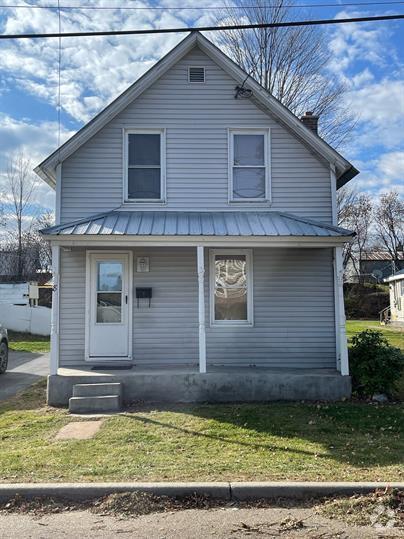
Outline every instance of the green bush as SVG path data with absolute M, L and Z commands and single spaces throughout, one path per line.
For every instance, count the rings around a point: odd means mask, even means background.
M 352 338 L 352 345 L 349 353 L 350 367 L 352 379 L 353 391 L 362 396 L 370 397 L 377 393 L 381 393 L 391 395 L 400 377 L 404 367 L 404 357 L 400 349 L 391 346 L 381 332 L 368 329 L 359 333 Z

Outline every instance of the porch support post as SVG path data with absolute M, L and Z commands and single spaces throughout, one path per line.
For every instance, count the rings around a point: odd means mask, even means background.
M 198 311 L 199 333 L 199 373 L 206 373 L 206 342 L 205 319 L 205 304 L 204 281 L 205 268 L 204 253 L 204 247 L 201 245 L 197 245 L 197 260 L 198 282 Z
M 337 367 L 341 374 L 345 376 L 349 375 L 349 366 L 347 342 L 346 329 L 346 321 L 344 305 L 343 284 L 343 276 L 342 247 L 335 247 L 334 252 L 334 287 L 335 309 L 336 344 L 337 356 Z
M 51 324 L 51 341 L 50 364 L 50 374 L 53 375 L 57 374 L 59 363 L 59 299 L 60 295 L 59 291 L 60 275 L 60 247 L 53 245 L 52 248 L 52 266 L 53 284 L 52 301 Z

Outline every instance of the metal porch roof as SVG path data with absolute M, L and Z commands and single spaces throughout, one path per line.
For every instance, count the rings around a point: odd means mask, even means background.
M 77 221 L 51 227 L 40 231 L 46 235 L 85 235 L 89 236 L 98 235 L 169 236 L 289 236 L 330 237 L 353 236 L 353 232 L 342 228 L 275 211 L 261 212 L 240 211 L 216 212 L 147 211 L 137 211 L 115 210 L 110 212 L 99 214 Z

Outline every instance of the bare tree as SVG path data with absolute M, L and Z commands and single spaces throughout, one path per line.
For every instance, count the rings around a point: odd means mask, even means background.
M 340 201 L 341 206 L 339 210 L 340 219 L 339 224 L 355 232 L 355 236 L 353 242 L 345 247 L 344 258 L 344 268 L 351 262 L 360 283 L 364 280 L 360 272 L 360 266 L 359 262 L 367 249 L 369 244 L 371 224 L 372 224 L 373 212 L 371 197 L 367 194 L 356 195 L 355 193 L 346 190 L 345 193 L 340 194 Z M 344 199 L 344 204 L 341 203 L 341 199 Z
M 375 221 L 376 239 L 388 252 L 398 268 L 399 257 L 403 250 L 404 238 L 404 202 L 396 191 L 392 191 L 381 196 L 375 210 Z
M 348 223 L 351 222 L 350 217 L 354 212 L 355 203 L 357 202 L 358 195 L 356 191 L 347 186 L 344 186 L 337 191 L 337 222 L 339 226 L 348 227 Z M 343 266 L 345 271 L 351 259 L 353 250 L 353 243 L 345 243 L 343 249 Z
M 52 259 L 52 250 L 49 241 L 45 239 L 40 232 L 40 230 L 54 225 L 54 214 L 50 211 L 46 211 L 37 217 L 34 221 L 30 229 L 27 233 L 24 239 L 24 245 L 35 247 L 38 253 L 40 268 L 46 270 L 50 270 Z
M 23 245 L 24 223 L 25 218 L 32 222 L 32 205 L 35 188 L 37 184 L 33 175 L 30 160 L 25 157 L 21 152 L 12 157 L 9 162 L 6 174 L 7 195 L 9 196 L 9 205 L 10 209 L 8 212 L 15 225 L 15 230 L 10 234 L 16 238 L 17 246 L 17 266 L 16 270 L 17 278 L 21 279 L 23 275 Z
M 345 86 L 327 70 L 331 55 L 327 46 L 326 35 L 318 27 L 310 26 L 300 27 L 246 29 L 225 31 L 219 33 L 218 42 L 234 60 L 240 66 L 296 115 L 300 116 L 306 111 L 311 111 L 315 114 L 321 116 L 320 135 L 336 146 L 342 144 L 352 129 L 355 123 L 352 115 L 341 99 L 345 91 Z M 243 6 L 242 0 L 236 0 L 235 4 L 228 4 L 223 13 L 223 24 L 244 24 L 284 22 L 290 20 L 291 14 L 297 15 L 287 7 L 293 4 L 293 0 L 256 0 L 253 6 Z

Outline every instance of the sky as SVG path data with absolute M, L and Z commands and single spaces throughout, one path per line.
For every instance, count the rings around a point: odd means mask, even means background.
M 325 27 L 327 45 L 333 57 L 327 69 L 331 76 L 336 76 L 347 88 L 344 100 L 357 116 L 357 122 L 348 143 L 340 150 L 362 173 L 350 183 L 355 190 L 375 195 L 393 189 L 404 195 L 404 21 L 354 23 Z M 58 39 L 0 41 L 0 191 L 3 200 L 7 201 L 7 193 L 4 187 L 4 173 L 11 155 L 23 151 L 35 166 L 58 146 L 59 134 L 58 111 Z M 66 140 L 178 43 L 186 34 L 165 34 L 149 36 L 66 38 L 62 40 L 61 61 L 61 85 L 60 142 Z M 224 0 L 166 0 L 146 3 L 140 0 L 61 0 L 61 6 L 129 6 L 143 9 L 119 10 L 89 10 L 61 9 L 61 31 L 84 31 L 212 25 L 218 22 Z M 338 18 L 397 13 L 404 13 L 404 2 L 386 5 L 343 6 L 350 0 L 297 0 L 296 4 L 309 4 L 313 7 L 291 10 L 297 18 Z M 59 23 L 57 9 L 10 8 L 0 7 L 0 33 L 57 32 Z M 44 183 L 40 181 L 36 193 L 35 212 L 54 208 L 54 192 Z M 27 1 L 23 0 L 0 0 L 0 5 L 31 5 L 56 6 L 56 0 Z M 319 4 L 336 4 L 332 7 L 320 7 Z M 244 0 L 247 5 L 253 5 L 255 0 Z M 175 6 L 182 6 L 178 9 L 160 9 Z

